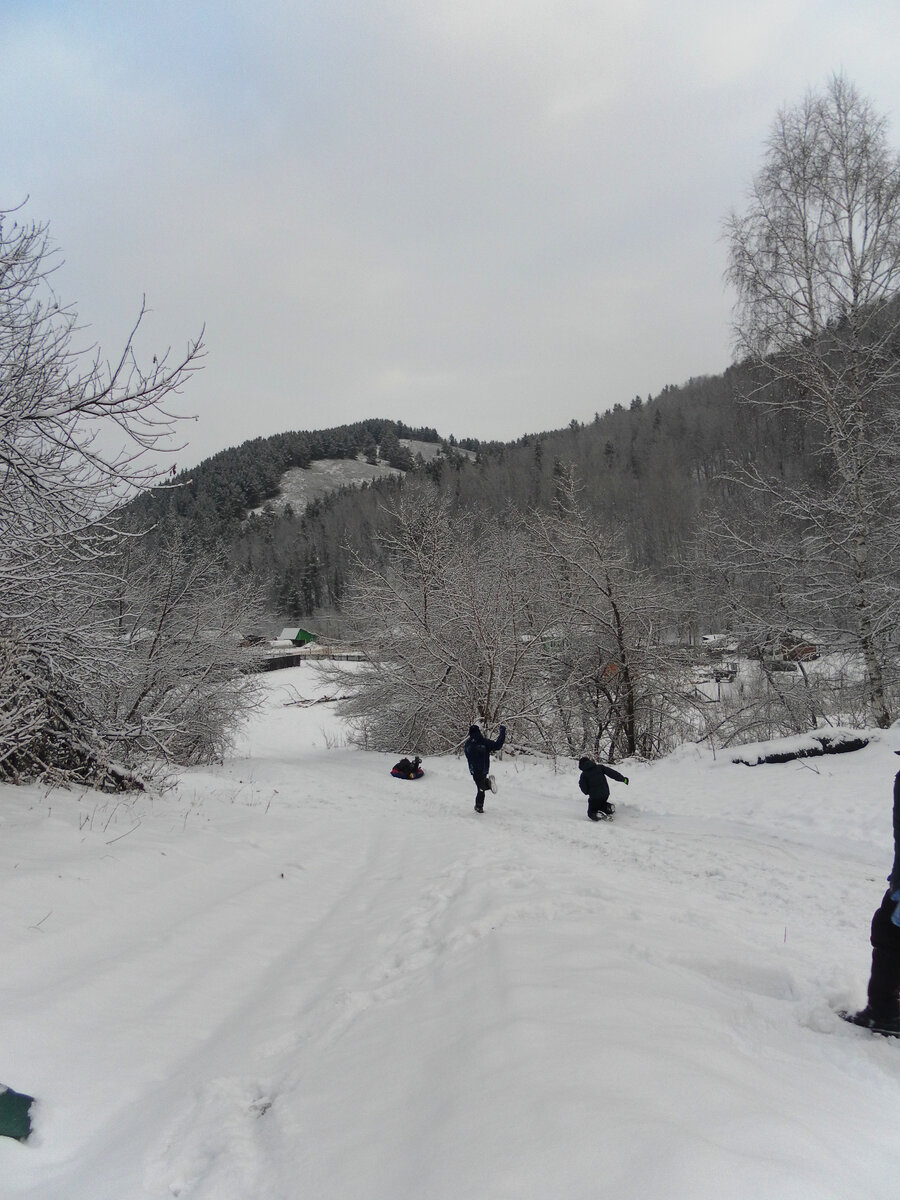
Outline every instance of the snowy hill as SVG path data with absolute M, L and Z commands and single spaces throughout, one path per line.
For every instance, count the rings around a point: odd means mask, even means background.
M 302 513 L 307 504 L 342 488 L 357 486 L 383 477 L 404 475 L 403 471 L 381 460 L 374 464 L 367 462 L 363 456 L 355 458 L 327 458 L 311 462 L 308 467 L 292 467 L 281 476 L 278 496 L 266 503 L 277 511 L 289 505 L 298 513 Z M 441 444 L 408 439 L 399 439 L 400 445 L 408 449 L 414 457 L 420 455 L 426 463 L 445 453 Z M 249 511 L 258 514 L 265 510 L 263 505 Z M 458 450 L 458 454 L 474 458 L 470 452 Z
M 314 461 L 307 467 L 292 467 L 281 476 L 279 487 L 279 495 L 262 506 L 249 510 L 250 514 L 261 514 L 267 506 L 277 511 L 289 505 L 297 512 L 302 513 L 307 504 L 341 488 L 356 486 L 390 475 L 398 476 L 404 473 L 384 463 L 370 464 L 363 459 L 329 459 Z
M 900 1159 L 894 1128 L 900 1093 L 900 1046 L 838 1022 L 834 1007 L 862 1004 L 868 969 L 867 930 L 892 859 L 890 798 L 900 731 L 877 732 L 859 753 L 751 768 L 691 748 L 655 765 L 627 764 L 630 786 L 614 785 L 615 823 L 588 823 L 575 769 L 508 757 L 495 761 L 499 790 L 480 817 L 472 811 L 474 790 L 460 758 L 429 759 L 421 782 L 394 781 L 389 757 L 350 749 L 329 704 L 300 707 L 285 702 L 318 694 L 313 667 L 265 680 L 270 696 L 236 757 L 220 769 L 187 771 L 164 795 L 130 800 L 5 787 L 0 794 L 0 1081 L 40 1097 L 31 1142 L 0 1141 L 2 1196 L 64 1200 L 321 1200 L 897 1200 Z

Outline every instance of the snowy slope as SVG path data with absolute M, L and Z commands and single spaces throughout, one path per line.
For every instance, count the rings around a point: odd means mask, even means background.
M 137 1200 L 177 1196 L 216 1200 L 895 1200 L 900 1192 L 900 1150 L 893 1127 L 900 1098 L 900 1046 L 842 1024 L 831 1009 L 863 1003 L 868 967 L 867 926 L 892 858 L 889 804 L 900 731 L 877 734 L 863 752 L 790 764 L 748 767 L 690 749 L 655 765 L 628 764 L 629 788 L 613 783 L 616 823 L 588 823 L 575 771 L 524 760 L 494 760 L 500 789 L 481 818 L 472 811 L 474 792 L 461 759 L 427 760 L 424 780 L 404 783 L 388 776 L 392 758 L 349 749 L 330 706 L 285 706 L 291 689 L 273 677 L 268 708 L 249 731 L 242 755 L 219 770 L 186 772 L 164 796 L 127 800 L 11 788 L 0 791 L 0 1081 L 40 1097 L 34 1137 L 26 1146 L 0 1138 L 0 1196 L 62 1200 Z M 313 667 L 290 671 L 292 688 L 315 695 Z
M 354 458 L 329 458 L 312 461 L 308 467 L 290 467 L 281 477 L 278 496 L 266 502 L 278 511 L 289 503 L 300 514 L 310 502 L 342 488 L 361 485 L 382 477 L 403 475 L 405 471 L 391 466 L 383 459 L 371 465 L 362 454 Z M 413 457 L 420 456 L 426 463 L 445 454 L 443 444 L 409 439 L 399 439 L 400 445 L 410 450 Z M 473 459 L 477 456 L 472 452 L 454 446 L 454 454 Z M 248 511 L 258 515 L 264 511 L 266 505 L 261 505 Z

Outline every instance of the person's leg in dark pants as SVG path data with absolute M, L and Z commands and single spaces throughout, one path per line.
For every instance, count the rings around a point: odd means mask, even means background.
M 489 782 L 487 776 L 482 775 L 473 777 L 476 783 L 478 789 L 475 802 L 475 811 L 481 813 L 483 809 L 486 790 L 489 788 Z
M 891 918 L 897 903 L 890 899 L 890 889 L 886 892 L 880 908 L 874 914 L 871 927 L 872 965 L 868 991 L 868 1009 L 879 1021 L 890 1020 L 897 1021 L 900 1016 L 900 927 L 893 924 Z

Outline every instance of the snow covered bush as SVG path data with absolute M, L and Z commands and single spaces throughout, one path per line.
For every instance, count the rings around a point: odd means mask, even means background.
M 113 741 L 124 746 L 132 759 L 185 763 L 220 761 L 229 747 L 234 730 L 256 705 L 259 678 L 251 669 L 258 651 L 245 646 L 243 631 L 261 619 L 264 610 L 256 583 L 229 570 L 221 552 L 186 542 L 176 526 L 155 539 L 150 553 L 142 540 L 128 544 L 116 564 L 119 579 L 108 610 L 118 644 L 119 670 L 107 680 L 104 695 L 106 723 Z

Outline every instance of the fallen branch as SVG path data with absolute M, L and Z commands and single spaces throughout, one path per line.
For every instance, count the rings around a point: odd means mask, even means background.
M 791 748 L 765 750 L 764 745 L 757 747 L 745 747 L 742 754 L 734 755 L 731 760 L 733 763 L 751 766 L 782 763 L 812 757 L 856 751 L 868 745 L 868 738 L 859 733 L 841 732 L 836 730 L 832 732 L 818 732 L 808 735 L 809 741 Z
M 282 705 L 285 707 L 300 707 L 304 708 L 320 704 L 331 703 L 346 700 L 352 698 L 347 694 L 331 695 L 310 699 L 300 699 L 287 701 Z

